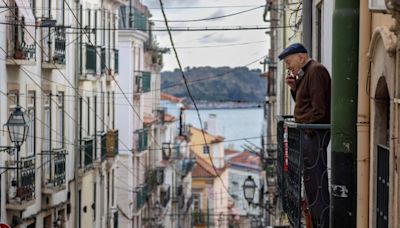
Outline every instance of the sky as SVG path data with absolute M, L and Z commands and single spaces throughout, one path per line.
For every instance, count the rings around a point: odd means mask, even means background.
M 218 67 L 223 66 L 236 67 L 247 66 L 251 69 L 262 69 L 260 62 L 263 56 L 267 54 L 269 46 L 269 36 L 264 33 L 268 30 L 242 30 L 238 31 L 172 31 L 172 36 L 176 49 L 177 47 L 178 56 L 183 68 L 190 67 L 209 66 Z M 166 15 L 169 22 L 169 27 L 183 27 L 188 28 L 203 27 L 260 26 L 269 26 L 263 20 L 263 16 L 265 0 L 163 0 Z M 153 16 L 151 19 L 155 21 L 154 28 L 165 28 L 165 22 L 155 20 L 163 20 L 163 16 L 160 8 L 159 0 L 143 0 L 143 4 L 148 6 Z M 172 50 L 169 54 L 164 55 L 164 66 L 163 71 L 170 71 L 178 68 L 177 60 Z M 167 31 L 154 32 L 160 47 L 172 47 Z M 174 20 L 192 20 L 223 16 L 240 12 L 249 10 L 249 11 L 232 16 L 211 20 L 191 22 L 171 22 Z M 255 63 L 248 65 L 250 63 L 255 61 Z

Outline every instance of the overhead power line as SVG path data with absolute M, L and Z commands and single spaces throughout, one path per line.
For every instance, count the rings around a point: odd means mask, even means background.
M 196 22 L 203 21 L 214 20 L 229 17 L 234 16 L 245 13 L 261 8 L 265 7 L 263 6 L 258 6 L 253 8 L 241 11 L 235 13 L 229 14 L 213 17 L 199 19 L 185 20 L 168 20 L 168 22 Z M 153 19 L 150 21 L 161 22 L 159 21 L 163 22 L 164 20 L 157 19 Z
M 170 41 L 181 73 L 187 92 L 195 108 L 200 123 L 200 127 L 205 145 L 208 147 L 202 120 L 200 114 L 200 113 L 195 100 L 191 92 L 187 83 L 187 79 L 183 70 L 177 51 L 174 44 L 171 31 L 169 30 L 169 26 L 167 18 L 165 12 L 163 8 L 163 1 L 159 0 L 160 5 L 161 9 L 164 19 Z M 226 186 L 217 169 L 209 152 L 208 155 L 210 159 L 211 164 L 217 176 L 221 181 L 222 186 L 223 186 L 227 193 L 231 196 L 231 194 Z

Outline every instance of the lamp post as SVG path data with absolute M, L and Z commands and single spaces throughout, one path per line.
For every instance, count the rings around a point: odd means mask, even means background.
M 254 197 L 256 185 L 254 179 L 250 176 L 248 176 L 244 182 L 243 186 L 244 197 L 249 204 L 249 205 L 252 204 L 253 199 Z
M 9 134 L 10 140 L 14 145 L 17 151 L 17 179 L 16 183 L 18 186 L 19 180 L 19 153 L 21 145 L 23 144 L 26 139 L 28 132 L 29 127 L 26 122 L 24 114 L 21 109 L 22 108 L 18 105 L 17 105 L 12 112 L 9 117 L 9 118 L 4 126 L 6 126 Z M 1 148 L 6 150 L 6 151 L 11 149 L 13 147 L 7 146 L 1 146 Z M 0 184 L 1 182 L 1 175 L 5 172 L 1 172 L 0 175 Z M 9 168 L 8 167 L 4 167 L 4 169 L 8 170 Z M 1 198 L 1 193 L 0 196 Z M 0 210 L 1 212 L 1 207 Z

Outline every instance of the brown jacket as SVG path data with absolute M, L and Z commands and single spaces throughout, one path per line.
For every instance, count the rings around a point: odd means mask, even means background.
M 313 60 L 311 60 L 303 67 L 304 75 L 296 80 L 296 91 L 292 91 L 292 95 L 296 103 L 294 113 L 295 121 L 299 123 L 330 123 L 330 115 L 331 93 L 331 78 L 326 68 L 321 64 Z

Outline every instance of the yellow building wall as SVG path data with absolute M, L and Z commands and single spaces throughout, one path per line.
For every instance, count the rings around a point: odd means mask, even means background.
M 194 151 L 195 154 L 201 157 L 205 160 L 211 165 L 210 156 L 207 154 L 203 154 L 204 138 L 202 133 L 200 129 L 194 128 L 190 128 L 190 134 L 191 134 L 190 138 L 190 142 L 188 143 L 190 150 Z M 211 155 L 215 152 L 219 155 L 223 154 L 223 147 L 216 144 L 220 144 L 221 143 L 217 143 L 211 144 L 212 141 L 216 139 L 217 138 L 207 133 L 205 133 L 205 135 L 206 141 L 210 149 L 210 155 Z M 213 151 L 216 147 L 218 151 Z M 217 156 L 219 157 L 223 157 L 224 156 Z

